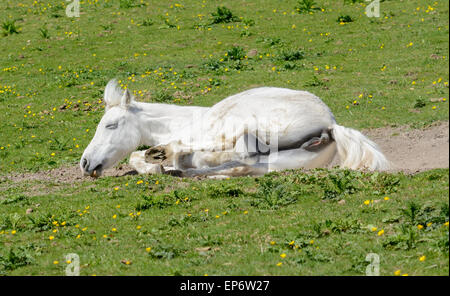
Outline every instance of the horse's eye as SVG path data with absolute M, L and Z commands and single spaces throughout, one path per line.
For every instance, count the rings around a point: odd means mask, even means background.
M 114 124 L 110 124 L 106 125 L 106 128 L 109 129 L 116 129 L 118 127 L 118 123 L 112 123 Z

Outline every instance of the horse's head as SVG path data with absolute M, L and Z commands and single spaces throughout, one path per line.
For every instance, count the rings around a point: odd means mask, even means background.
M 115 165 L 138 147 L 140 143 L 141 135 L 139 129 L 132 96 L 128 90 L 122 91 L 115 80 L 111 80 L 105 88 L 104 96 L 105 106 L 105 113 L 98 125 L 95 134 L 93 138 L 81 157 L 80 164 L 81 169 L 84 175 L 89 175 L 97 177 L 101 175 L 102 171 Z

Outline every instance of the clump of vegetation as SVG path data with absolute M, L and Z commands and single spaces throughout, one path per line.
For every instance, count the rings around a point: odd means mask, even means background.
M 243 194 L 243 192 L 240 188 L 235 185 L 226 183 L 222 183 L 216 184 L 213 183 L 208 186 L 206 191 L 208 196 L 212 198 L 220 198 L 233 197 L 237 197 L 242 194 Z
M 295 190 L 284 180 L 276 178 L 267 177 L 263 177 L 257 180 L 258 186 L 258 190 L 251 202 L 251 205 L 259 208 L 266 209 L 276 209 L 280 207 L 286 206 L 297 202 L 297 197 L 299 196 L 299 192 Z
M 152 19 L 148 18 L 144 20 L 141 22 L 142 27 L 143 26 L 152 26 L 154 23 Z
M 319 10 L 321 10 L 321 8 L 316 6 L 318 5 L 316 3 L 314 0 L 298 0 L 297 2 L 297 6 L 295 7 L 298 13 L 310 13 Z
M 225 57 L 219 60 L 214 59 L 210 59 L 202 65 L 203 67 L 209 70 L 213 71 L 217 71 L 238 70 L 249 69 L 248 62 L 243 61 L 246 59 L 246 54 L 243 48 L 239 46 L 234 46 L 225 52 Z
M 172 94 L 168 91 L 164 89 L 159 89 L 161 90 L 157 90 L 151 97 L 153 101 L 160 103 L 166 103 L 173 102 L 174 98 L 173 94 Z
M 226 56 L 225 60 L 230 60 L 235 61 L 244 59 L 245 55 L 244 49 L 243 48 L 238 46 L 234 46 L 226 52 Z
M 354 20 L 351 16 L 347 15 L 341 15 L 337 18 L 337 22 L 341 24 L 349 23 L 354 21 Z
M 360 3 L 364 3 L 364 0 L 344 0 L 344 4 L 351 4 Z
M 313 75 L 312 79 L 304 84 L 306 85 L 304 86 L 309 87 L 313 87 L 324 86 L 324 82 L 321 80 L 315 75 Z
M 7 36 L 15 34 L 19 34 L 20 30 L 19 29 L 16 25 L 16 20 L 6 20 L 8 21 L 4 21 L 1 25 L 3 32 L 2 31 L 3 36 Z
M 39 29 L 40 35 L 43 39 L 50 39 L 50 35 L 48 29 L 44 26 Z
M 162 194 L 160 195 L 143 195 L 142 197 L 143 201 L 139 203 L 135 207 L 137 211 L 141 211 L 146 210 L 151 208 L 155 208 L 162 209 L 171 206 L 175 204 L 176 200 L 173 195 L 169 194 Z
M 0 254 L 0 274 L 9 271 L 14 270 L 20 267 L 28 265 L 34 262 L 34 259 L 32 255 L 32 247 L 28 246 L 21 246 L 17 247 L 11 247 L 6 254 Z
M 416 99 L 416 101 L 414 105 L 414 108 L 422 108 L 426 106 L 426 100 L 423 99 L 423 98 L 420 98 Z
M 171 244 L 162 243 L 160 242 L 156 242 L 158 243 L 153 243 L 154 246 L 149 253 L 150 256 L 156 259 L 172 259 L 181 255 L 182 255 L 183 251 L 183 250 Z
M 59 217 L 49 213 L 45 213 L 47 214 L 28 215 L 29 222 L 30 222 L 27 226 L 28 229 L 38 232 L 46 231 L 52 229 L 56 225 L 60 225 L 58 224 L 65 221 L 65 226 L 75 225 L 72 220 L 75 214 L 65 214 L 58 216 Z
M 278 46 L 283 44 L 283 42 L 281 38 L 275 37 L 268 37 L 266 38 L 261 38 L 256 41 L 258 42 L 262 42 L 266 44 L 267 46 L 272 47 Z
M 224 6 L 219 6 L 221 7 L 217 7 L 217 11 L 212 13 L 211 12 L 212 18 L 212 24 L 214 24 L 235 22 L 237 22 L 241 20 L 231 12 L 231 10 Z
M 146 5 L 146 4 L 142 2 L 140 3 L 136 3 L 136 0 L 120 0 L 119 5 L 120 8 L 128 8 L 141 7 Z
M 300 60 L 305 58 L 305 53 L 300 49 L 283 49 L 278 53 L 277 58 L 278 60 L 287 61 L 295 61 Z

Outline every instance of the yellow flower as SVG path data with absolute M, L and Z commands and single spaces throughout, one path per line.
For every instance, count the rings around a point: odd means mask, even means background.
M 139 182 L 138 180 L 136 184 L 138 184 L 138 185 L 143 183 L 142 179 L 141 181 L 140 179 Z
M 430 223 L 427 223 L 427 227 L 430 227 L 432 224 L 432 222 L 428 222 Z
M 270 244 L 271 245 L 275 245 L 277 243 L 275 241 L 271 241 Z
M 276 265 L 279 267 L 282 266 L 282 262 L 278 262 Z
M 112 231 L 115 232 L 118 230 L 116 228 L 112 228 Z
M 377 227 L 373 227 L 372 226 L 371 231 L 373 231 L 373 232 L 377 230 Z
M 242 213 L 244 214 L 248 214 L 248 211 L 247 210 Z
M 370 200 L 365 200 L 364 203 L 365 205 L 369 205 L 370 204 Z
M 280 256 L 281 258 L 285 258 L 286 256 L 285 252 L 284 254 L 283 252 Z
M 147 247 L 146 250 L 147 253 L 151 251 L 151 247 Z
M 16 230 L 12 230 L 11 233 L 12 234 L 14 235 L 16 232 Z
M 59 264 L 59 261 L 55 260 L 56 261 L 53 261 L 54 266 L 55 265 Z
M 378 236 L 382 236 L 384 234 L 384 230 L 380 230 L 378 233 Z
M 114 219 L 116 219 L 117 215 L 115 214 L 111 217 Z
M 385 198 L 384 196 L 384 200 L 387 201 L 390 199 L 387 195 Z
M 291 246 L 295 244 L 295 241 L 292 241 L 288 244 Z
M 139 225 L 135 228 L 138 230 L 142 229 L 141 228 L 141 226 Z
M 423 225 L 419 224 L 418 226 L 417 224 L 417 228 L 420 230 L 423 229 Z
M 53 240 L 54 238 L 54 236 L 49 236 L 49 240 Z
M 426 256 L 424 255 L 420 257 L 419 260 L 419 261 L 424 262 L 426 260 Z
M 399 276 L 401 274 L 401 270 L 396 270 L 394 273 L 395 276 Z

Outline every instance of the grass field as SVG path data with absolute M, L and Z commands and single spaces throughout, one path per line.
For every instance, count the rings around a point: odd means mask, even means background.
M 367 266 L 366 254 L 379 254 L 381 275 L 448 275 L 449 170 L 439 169 L 414 175 L 354 172 L 345 170 L 290 171 L 257 178 L 233 178 L 229 180 L 183 179 L 162 175 L 111 177 L 73 182 L 33 180 L 11 180 L 8 176 L 25 172 L 30 173 L 76 165 L 89 142 L 103 113 L 102 92 L 108 80 L 118 78 L 123 86 L 132 90 L 139 101 L 210 106 L 229 95 L 257 86 L 276 86 L 307 90 L 321 97 L 329 106 L 340 124 L 356 129 L 408 125 L 415 129 L 448 119 L 449 1 L 381 1 L 379 18 L 366 17 L 364 1 L 318 1 L 309 11 L 304 4 L 309 1 L 152 1 L 112 0 L 82 1 L 80 18 L 68 18 L 65 13 L 66 1 L 6 0 L 0 2 L 0 114 L 0 275 L 64 275 L 65 255 L 73 252 L 80 256 L 82 275 L 364 275 Z

